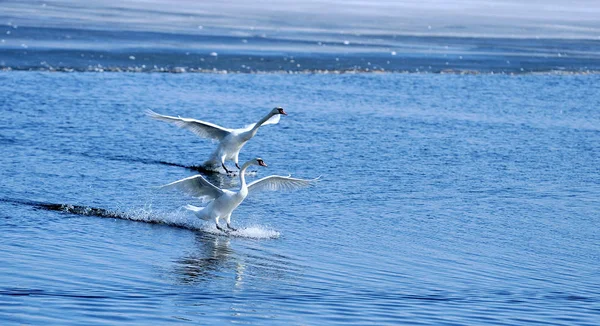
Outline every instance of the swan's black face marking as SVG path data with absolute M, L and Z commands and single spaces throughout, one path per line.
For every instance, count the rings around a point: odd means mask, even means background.
M 260 166 L 267 167 L 267 166 L 262 159 L 257 159 L 257 161 Z
M 287 114 L 284 110 L 283 108 L 279 107 L 275 108 L 278 110 L 279 114 L 287 115 Z

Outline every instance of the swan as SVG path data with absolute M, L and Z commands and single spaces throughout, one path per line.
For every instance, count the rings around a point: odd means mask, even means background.
M 256 135 L 258 128 L 264 125 L 275 124 L 279 122 L 281 115 L 288 115 L 282 107 L 276 107 L 256 123 L 239 129 L 228 129 L 215 124 L 199 120 L 189 118 L 185 118 L 162 115 L 148 109 L 146 112 L 148 116 L 155 119 L 171 123 L 181 128 L 187 129 L 204 138 L 212 139 L 218 141 L 218 147 L 211 155 L 209 159 L 202 164 L 205 168 L 215 170 L 219 165 L 228 173 L 232 172 L 225 166 L 225 160 L 232 160 L 237 168 L 241 170 L 238 161 L 239 152 L 246 142 Z
M 319 178 L 310 180 L 294 178 L 287 176 L 271 175 L 254 181 L 247 185 L 245 178 L 245 170 L 252 165 L 268 167 L 261 158 L 255 158 L 243 164 L 239 173 L 241 188 L 236 192 L 220 188 L 212 184 L 201 175 L 197 175 L 186 178 L 159 187 L 165 189 L 178 189 L 192 196 L 198 197 L 204 202 L 209 202 L 207 206 L 203 207 L 198 207 L 191 205 L 186 205 L 185 208 L 193 212 L 198 217 L 204 220 L 214 220 L 217 228 L 224 232 L 228 232 L 219 225 L 219 219 L 225 219 L 228 229 L 235 231 L 238 230 L 231 226 L 231 214 L 242 202 L 249 194 L 264 190 L 292 190 L 308 186 Z

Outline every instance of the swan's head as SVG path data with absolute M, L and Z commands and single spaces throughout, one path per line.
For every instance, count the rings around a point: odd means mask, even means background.
M 279 114 L 283 115 L 287 115 L 287 114 L 282 107 L 277 107 L 275 108 L 271 111 L 272 116 L 273 115 Z
M 267 167 L 267 164 L 260 158 L 256 158 L 254 161 L 255 164 L 260 166 Z

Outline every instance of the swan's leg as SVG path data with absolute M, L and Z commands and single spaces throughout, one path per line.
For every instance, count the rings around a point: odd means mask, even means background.
M 222 166 L 224 170 L 225 170 L 227 174 L 232 173 L 232 171 L 228 170 L 225 165 L 226 164 L 222 163 Z
M 229 170 L 228 170 L 225 164 L 226 157 L 226 153 L 225 155 L 221 150 L 219 157 L 221 164 L 221 165 L 227 174 L 231 174 L 233 172 Z
M 239 153 L 240 152 L 236 153 L 233 160 L 235 164 L 235 166 L 239 169 L 237 170 L 241 170 L 240 165 L 239 167 L 238 160 Z
M 220 220 L 219 216 L 218 216 L 214 218 L 214 221 L 217 229 L 225 233 L 228 233 L 229 231 L 223 228 L 219 225 L 219 218 Z
M 233 231 L 237 231 L 237 229 L 232 227 L 230 224 L 231 220 L 231 214 L 230 214 L 225 217 L 225 219 L 227 224 L 227 228 Z

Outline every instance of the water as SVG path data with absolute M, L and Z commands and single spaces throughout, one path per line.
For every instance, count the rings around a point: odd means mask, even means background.
M 157 324 L 338 324 L 513 325 L 517 324 L 596 325 L 600 319 L 599 229 L 600 205 L 600 75 L 567 69 L 570 74 L 488 74 L 495 60 L 482 60 L 480 74 L 389 73 L 385 74 L 284 74 L 273 68 L 270 74 L 66 73 L 9 69 L 0 73 L 0 318 L 6 325 Z M 249 198 L 233 213 L 232 224 L 241 230 L 227 237 L 181 208 L 198 202 L 177 192 L 156 190 L 157 186 L 197 173 L 187 167 L 202 163 L 216 145 L 173 126 L 146 118 L 144 110 L 198 118 L 230 127 L 240 127 L 258 120 L 274 106 L 283 106 L 289 114 L 279 124 L 262 127 L 240 154 L 241 162 L 260 155 L 269 166 L 247 177 L 251 180 L 272 174 L 321 179 L 314 187 L 289 193 L 263 193 Z M 50 25 L 73 17 L 84 9 L 74 9 L 59 17 L 29 20 Z M 237 178 L 210 176 L 212 181 L 226 187 L 238 187 Z M 68 69 L 79 70 L 68 49 L 61 49 Z M 568 41 L 581 48 L 591 39 L 571 37 Z M 238 64 L 217 55 L 229 72 Z M 9 8 L 24 4 L 6 1 L 4 15 L 10 15 Z M 554 71 L 552 60 L 540 61 L 547 71 Z M 97 24 L 105 26 L 110 18 L 101 18 Z M 158 19 L 141 22 L 160 25 Z M 101 36 L 97 43 L 111 43 Z
M 142 1 L 9 1 L 0 4 L 0 70 L 208 72 L 351 72 L 358 71 L 495 73 L 566 72 L 600 72 L 600 4 L 596 1 L 577 0 L 567 2 L 555 0 L 531 3 L 513 0 L 478 1 L 474 0 L 448 1 L 431 0 L 417 1 L 302 1 L 263 1 L 259 4 L 237 0 L 221 4 L 180 0 L 175 4 L 164 0 Z
M 334 75 L 60 74 L 35 72 L 1 73 L 2 129 L 2 232 L 0 267 L 2 320 L 13 323 L 178 323 L 182 322 L 307 323 L 499 323 L 592 324 L 597 321 L 600 298 L 598 269 L 599 148 L 598 75 L 582 76 Z M 243 160 L 259 154 L 270 165 L 256 174 L 291 174 L 301 177 L 324 176 L 316 187 L 292 193 L 267 193 L 245 201 L 233 215 L 233 225 L 258 231 L 258 239 L 221 236 L 179 208 L 194 200 L 176 193 L 157 192 L 153 187 L 193 174 L 185 168 L 160 164 L 158 160 L 193 165 L 209 155 L 212 145 L 186 132 L 143 116 L 144 109 L 204 118 L 231 127 L 258 119 L 276 103 L 290 112 L 278 125 L 264 127 L 243 151 Z M 91 216 L 82 216 L 41 209 L 27 201 L 80 205 L 123 211 L 140 219 L 165 220 L 182 228 Z

